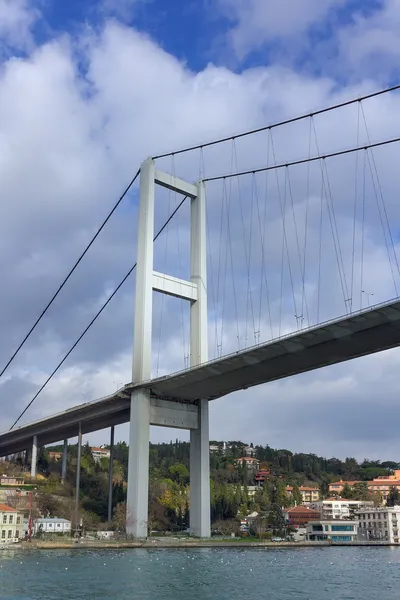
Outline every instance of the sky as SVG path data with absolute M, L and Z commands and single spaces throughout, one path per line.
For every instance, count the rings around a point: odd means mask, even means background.
M 0 170 L 1 192 L 0 245 L 0 367 L 4 365 L 146 157 L 227 136 L 315 110 L 398 83 L 400 6 L 397 0 L 192 0 L 70 0 L 0 0 Z M 305 326 L 344 314 L 343 279 L 355 309 L 395 297 L 400 286 L 394 252 L 399 256 L 400 209 L 397 205 L 398 175 L 397 144 L 375 152 L 335 160 L 322 175 L 320 164 L 283 170 L 278 177 L 253 176 L 207 184 L 210 358 L 295 329 L 300 309 Z M 210 413 L 211 439 L 242 441 L 328 456 L 397 460 L 400 452 L 397 423 L 400 351 L 393 350 L 235 394 L 212 403 Z M 136 259 L 137 190 L 134 186 L 49 312 L 0 381 L 0 430 L 7 430 Z M 292 126 L 159 161 L 160 167 L 189 181 L 302 158 L 400 136 L 398 93 L 391 94 Z M 24 423 L 112 392 L 131 379 L 134 290 L 135 277 L 131 278 L 24 417 Z M 188 353 L 188 312 L 180 302 L 155 298 L 153 349 L 153 374 L 165 374 L 185 367 Z M 181 277 L 188 273 L 188 206 L 184 208 L 155 246 L 155 268 Z M 157 198 L 156 228 L 178 202 L 174 194 L 162 193 Z M 186 433 L 152 427 L 151 440 L 189 439 Z M 107 442 L 108 432 L 95 433 L 89 439 L 96 443 Z M 331 230 L 329 200 L 334 208 L 338 234 Z M 129 441 L 126 425 L 116 430 L 117 439 Z M 337 239 L 343 252 L 342 266 L 337 266 Z M 263 272 L 268 272 L 269 300 L 263 282 Z M 321 238 L 324 242 L 322 258 L 318 258 Z M 394 246 L 388 243 L 389 222 Z

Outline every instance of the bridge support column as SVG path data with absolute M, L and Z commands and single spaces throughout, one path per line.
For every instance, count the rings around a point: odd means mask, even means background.
M 64 442 L 62 458 L 61 482 L 64 485 L 66 481 L 67 471 L 67 465 L 68 445 L 68 439 L 65 439 Z
M 109 485 L 108 508 L 108 522 L 111 522 L 112 518 L 113 498 L 113 471 L 114 449 L 114 436 L 115 430 L 113 425 L 110 432 L 110 442 L 109 477 Z
M 207 291 L 206 236 L 206 203 L 204 182 L 199 182 L 197 186 L 197 197 L 191 199 L 191 282 L 197 286 L 197 300 L 191 304 L 190 315 L 190 363 L 192 367 L 199 365 L 207 361 L 208 357 Z M 211 537 L 210 508 L 209 439 L 209 411 L 208 400 L 200 400 L 198 410 L 198 428 L 190 431 L 190 526 L 191 534 L 197 537 Z
M 190 527 L 191 535 L 202 538 L 211 537 L 210 509 L 210 483 L 209 460 L 209 408 L 207 399 L 199 402 L 199 409 L 198 430 L 190 430 Z
M 130 439 L 129 448 L 129 466 L 127 500 L 127 515 L 126 532 L 136 538 L 146 538 L 148 533 L 148 500 L 149 478 L 149 450 L 150 428 L 150 391 L 146 389 L 139 389 L 132 392 L 131 401 Z
M 31 478 L 35 478 L 36 477 L 37 465 L 37 453 L 38 447 L 37 436 L 34 436 L 33 439 L 32 449 L 31 462 Z
M 77 455 L 76 478 L 75 506 L 75 529 L 77 533 L 79 526 L 79 502 L 80 480 L 81 458 L 82 435 L 81 422 L 79 422 L 78 427 L 78 440 Z

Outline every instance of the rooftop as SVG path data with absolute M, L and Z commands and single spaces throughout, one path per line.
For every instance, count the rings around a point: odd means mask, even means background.
M 40 518 L 36 519 L 36 523 L 70 523 L 72 522 L 68 520 L 63 518 L 53 517 L 47 517 L 45 518 Z
M 16 509 L 13 508 L 8 505 L 2 504 L 0 504 L 0 512 L 17 512 Z

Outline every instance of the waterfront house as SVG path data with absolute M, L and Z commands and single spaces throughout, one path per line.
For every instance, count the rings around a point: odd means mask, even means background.
M 62 518 L 52 517 L 48 517 L 46 518 L 39 518 L 35 520 L 34 525 L 34 534 L 42 533 L 63 534 L 71 532 L 71 521 Z
M 307 541 L 324 541 L 341 542 L 339 543 L 356 541 L 358 537 L 358 521 L 346 521 L 334 520 L 330 521 L 326 520 L 315 520 L 308 523 L 306 527 L 306 537 Z
M 364 508 L 358 511 L 357 515 L 360 525 L 360 530 L 365 533 L 366 537 L 371 540 L 388 542 L 394 544 L 400 544 L 400 506 L 393 507 L 373 508 Z
M 9 543 L 18 541 L 23 535 L 23 514 L 18 512 L 16 509 L 4 504 L 0 504 L 0 544 Z

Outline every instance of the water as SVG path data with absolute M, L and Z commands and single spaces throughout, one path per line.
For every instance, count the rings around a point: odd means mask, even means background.
M 351 548 L 243 549 L 146 550 L 142 549 L 92 551 L 88 550 L 36 551 L 0 550 L 0 600 L 104 600 L 242 600 L 248 598 L 252 600 L 329 600 L 393 600 L 398 597 L 400 584 L 400 548 Z

